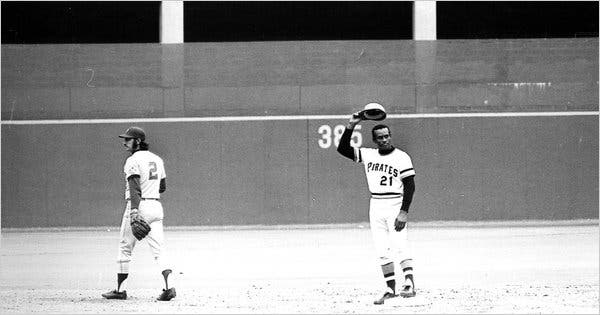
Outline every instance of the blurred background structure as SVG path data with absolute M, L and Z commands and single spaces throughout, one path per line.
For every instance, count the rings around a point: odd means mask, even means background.
M 164 198 L 167 225 L 219 225 L 347 223 L 367 221 L 368 194 L 361 167 L 339 156 L 334 148 L 350 113 L 375 100 L 388 110 L 396 145 L 411 155 L 417 174 L 417 189 L 410 216 L 417 221 L 458 220 L 552 220 L 598 218 L 598 1 L 480 2 L 476 1 L 328 2 L 191 2 L 171 1 L 93 2 L 38 2 L 2 1 L 1 128 L 2 180 L 1 227 L 113 226 L 119 222 L 124 206 L 122 164 L 127 155 L 117 136 L 131 124 L 145 128 L 151 148 L 165 159 L 169 186 Z M 355 142 L 370 147 L 370 122 L 364 122 Z

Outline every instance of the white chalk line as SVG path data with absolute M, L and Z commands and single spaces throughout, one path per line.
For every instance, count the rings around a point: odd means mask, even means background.
M 269 116 L 230 116 L 208 117 L 181 117 L 159 118 L 133 118 L 111 119 L 67 119 L 45 120 L 2 120 L 0 124 L 7 125 L 39 125 L 62 124 L 102 124 L 125 123 L 153 123 L 176 122 L 220 122 L 243 121 L 279 121 L 302 120 L 322 120 L 349 119 L 350 115 L 287 115 L 275 116 L 271 115 Z M 413 119 L 436 118 L 460 118 L 483 117 L 549 117 L 572 116 L 599 116 L 599 111 L 568 111 L 566 112 L 506 112 L 484 113 L 434 113 L 412 114 L 388 114 L 386 119 Z

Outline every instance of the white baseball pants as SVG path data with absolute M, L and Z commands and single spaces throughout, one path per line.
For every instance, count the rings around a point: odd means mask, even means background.
M 168 269 L 164 255 L 163 207 L 159 200 L 141 200 L 139 207 L 139 214 L 150 224 L 151 230 L 144 240 L 147 240 L 152 254 L 160 270 Z M 123 216 L 120 231 L 119 251 L 117 261 L 119 265 L 119 273 L 129 273 L 129 263 L 131 259 L 132 252 L 138 240 L 135 237 L 132 233 L 130 222 L 130 201 L 128 201 Z
M 369 217 L 371 230 L 375 246 L 376 254 L 381 265 L 385 265 L 394 261 L 402 261 L 411 258 L 408 246 L 407 230 L 408 224 L 400 232 L 396 232 L 394 224 L 396 218 L 399 213 L 403 198 L 393 198 L 381 199 L 371 198 L 370 202 Z

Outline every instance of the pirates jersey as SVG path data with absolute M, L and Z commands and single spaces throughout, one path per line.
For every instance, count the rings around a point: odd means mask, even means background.
M 390 153 L 385 155 L 380 154 L 378 149 L 370 148 L 354 148 L 355 162 L 364 164 L 365 174 L 367 178 L 368 186 L 371 193 L 374 198 L 392 198 L 401 197 L 404 193 L 402 179 L 415 174 L 411 159 L 408 154 L 396 148 Z
M 160 195 L 159 191 L 161 179 L 166 178 L 166 174 L 163 161 L 158 155 L 146 150 L 140 150 L 142 151 L 137 151 L 126 160 L 124 167 L 126 185 L 125 198 L 130 200 L 130 191 L 129 184 L 127 179 L 133 175 L 140 175 L 140 180 L 141 198 L 150 198 L 159 199 Z

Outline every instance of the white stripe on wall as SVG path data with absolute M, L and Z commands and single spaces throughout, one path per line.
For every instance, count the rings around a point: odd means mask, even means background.
M 231 116 L 209 117 L 184 117 L 162 118 L 134 118 L 112 119 L 69 119 L 47 120 L 2 120 L 0 124 L 7 125 L 38 125 L 61 124 L 100 124 L 123 123 L 184 122 L 218 122 L 241 121 L 274 121 L 297 120 L 321 120 L 348 119 L 350 114 L 346 115 L 298 115 L 276 116 Z M 436 113 L 414 114 L 389 114 L 386 119 L 411 119 L 434 118 L 458 118 L 481 117 L 531 117 L 554 116 L 599 116 L 599 111 L 568 111 L 566 112 L 507 112 L 485 113 Z

